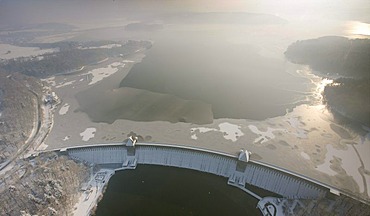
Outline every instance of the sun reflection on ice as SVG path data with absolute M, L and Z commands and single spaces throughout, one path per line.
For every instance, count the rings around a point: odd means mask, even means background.
M 316 81 L 316 82 L 312 80 L 316 85 L 316 87 L 314 91 L 313 92 L 313 96 L 319 103 L 317 104 L 322 104 L 323 100 L 323 93 L 326 86 L 329 85 L 333 84 L 334 81 L 332 79 L 324 78 L 322 79 L 319 80 L 321 81 Z
M 331 79 L 325 78 L 323 79 L 322 79 L 320 83 L 319 82 L 316 89 L 316 93 L 322 95 L 323 92 L 325 88 L 325 86 L 333 83 L 333 80 Z

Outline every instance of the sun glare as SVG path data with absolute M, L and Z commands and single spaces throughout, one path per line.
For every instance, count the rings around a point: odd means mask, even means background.
M 349 27 L 349 33 L 353 35 L 359 35 L 370 36 L 370 24 L 359 22 L 350 22 Z

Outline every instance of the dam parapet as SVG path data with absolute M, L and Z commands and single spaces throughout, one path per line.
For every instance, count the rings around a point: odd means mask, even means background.
M 224 177 L 228 179 L 229 184 L 244 188 L 251 185 L 261 188 L 279 195 L 285 198 L 296 199 L 316 199 L 324 196 L 329 190 L 308 180 L 293 175 L 253 161 L 249 160 L 249 153 L 245 151 L 232 155 L 214 151 L 198 148 L 175 145 L 152 143 L 136 143 L 129 145 L 124 143 L 120 144 L 102 145 L 97 145 L 85 147 L 78 147 L 68 148 L 66 151 L 68 155 L 76 159 L 83 161 L 100 165 L 114 165 L 119 169 L 133 169 L 139 164 L 168 166 L 195 170 L 212 174 Z
M 173 144 L 153 143 L 142 143 L 136 142 L 136 139 L 132 139 L 127 142 L 78 146 L 68 148 L 49 150 L 83 162 L 112 170 L 113 172 L 121 170 L 134 169 L 140 164 L 165 166 L 189 169 L 212 174 L 226 178 L 229 185 L 236 187 L 244 191 L 258 200 L 257 208 L 259 208 L 263 215 L 305 215 L 310 212 L 321 211 L 327 213 L 332 211 L 330 206 L 337 205 L 341 205 L 342 200 L 348 200 L 349 206 L 357 206 L 361 209 L 367 204 L 349 195 L 344 192 L 309 177 L 287 170 L 283 168 L 250 159 L 250 152 L 243 150 L 230 154 L 207 149 Z M 254 186 L 273 193 L 273 197 L 262 197 L 252 191 Z M 357 200 L 353 203 L 351 200 Z

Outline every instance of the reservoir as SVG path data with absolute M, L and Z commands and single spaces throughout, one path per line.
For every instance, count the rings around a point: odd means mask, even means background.
M 260 216 L 260 212 L 256 207 L 258 200 L 239 189 L 228 185 L 226 178 L 191 170 L 169 167 L 146 165 L 140 165 L 134 170 L 128 170 L 117 172 L 110 180 L 102 200 L 98 204 L 96 216 L 141 215 L 141 216 L 150 215 L 197 215 L 201 216 L 212 215 L 243 215 Z M 253 191 L 261 195 L 268 195 L 262 190 L 253 188 Z
M 85 112 L 93 122 L 101 122 L 112 123 L 120 118 L 135 121 L 165 121 L 173 123 L 182 122 L 198 124 L 207 124 L 212 123 L 214 119 L 224 118 L 262 120 L 283 115 L 288 111 L 303 103 L 309 103 L 307 98 L 311 93 L 313 84 L 307 77 L 296 72 L 302 67 L 288 62 L 284 58 L 283 53 L 285 49 L 295 39 L 285 39 L 286 35 L 278 35 L 281 39 L 276 44 L 276 35 L 265 35 L 264 32 L 272 30 L 277 27 L 286 28 L 281 24 L 270 25 L 260 24 L 253 26 L 206 26 L 189 30 L 189 26 L 183 25 L 175 27 L 168 26 L 161 31 L 151 33 L 151 38 L 154 42 L 152 47 L 146 51 L 144 58 L 133 66 L 127 75 L 118 80 L 119 85 L 107 83 L 106 85 L 114 87 L 103 92 L 94 93 L 90 90 L 82 92 L 77 95 L 81 110 Z M 236 40 L 235 35 L 241 37 Z
M 173 95 L 186 100 L 201 101 L 210 105 L 214 118 L 252 119 L 259 120 L 286 114 L 286 109 L 290 109 L 298 105 L 296 101 L 303 100 L 308 86 L 308 80 L 303 77 L 298 77 L 295 71 L 298 67 L 281 59 L 267 57 L 260 54 L 251 41 L 247 44 L 233 44 L 216 35 L 210 41 L 204 32 L 198 32 L 196 37 L 184 32 L 183 35 L 174 35 L 166 40 L 162 39 L 155 43 L 141 63 L 135 65 L 127 76 L 121 81 L 121 86 L 148 90 L 148 91 Z M 188 110 L 195 109 L 201 110 L 199 106 L 193 106 Z

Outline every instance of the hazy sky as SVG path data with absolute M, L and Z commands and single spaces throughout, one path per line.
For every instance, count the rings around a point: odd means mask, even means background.
M 113 0 L 109 1 L 105 0 L 0 0 L 0 24 L 3 25 L 34 23 L 51 22 L 63 22 L 104 20 L 123 18 L 127 16 L 133 18 L 140 16 L 150 17 L 155 14 L 165 13 L 188 12 L 243 12 L 266 13 L 277 15 L 287 19 L 328 19 L 351 20 L 366 22 L 370 23 L 370 0 L 278 0 L 190 0 L 186 1 L 180 0 L 176 0 L 172 1 L 166 0 L 155 1 L 151 0 L 129 1 L 121 0 Z

